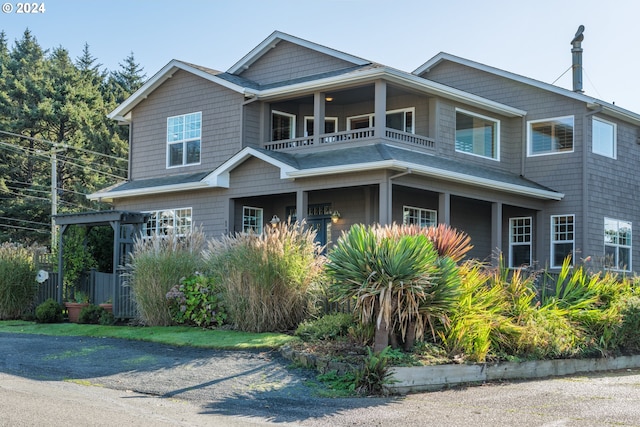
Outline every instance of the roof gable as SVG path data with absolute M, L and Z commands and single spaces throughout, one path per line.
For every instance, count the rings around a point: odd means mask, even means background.
M 354 65 L 365 65 L 370 63 L 370 61 L 342 52 L 302 39 L 277 31 L 275 31 L 255 48 L 246 55 L 239 61 L 226 71 L 233 74 L 240 74 L 278 45 L 281 41 L 285 41 L 341 60 Z
M 441 63 L 446 61 L 468 67 L 534 87 L 546 91 L 563 96 L 585 103 L 587 107 L 594 110 L 601 109 L 603 113 L 622 120 L 636 124 L 640 124 L 640 115 L 625 109 L 598 99 L 560 87 L 483 64 L 443 52 L 441 52 L 429 60 L 411 73 L 417 76 L 422 76 L 427 79 L 429 71 L 437 66 Z
M 127 116 L 133 108 L 145 99 L 155 90 L 174 75 L 178 70 L 182 70 L 200 77 L 240 93 L 244 93 L 244 88 L 231 81 L 217 77 L 222 73 L 216 70 L 188 63 L 174 59 L 148 80 L 135 92 L 108 115 L 108 118 L 120 121 L 128 121 Z

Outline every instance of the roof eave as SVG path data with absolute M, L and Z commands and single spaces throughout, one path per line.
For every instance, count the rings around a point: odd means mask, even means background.
M 538 189 L 516 184 L 511 184 L 499 181 L 479 177 L 416 164 L 415 163 L 392 160 L 386 160 L 377 162 L 335 166 L 320 168 L 306 169 L 293 171 L 286 174 L 289 178 L 302 178 L 336 174 L 337 173 L 346 173 L 370 170 L 392 169 L 399 170 L 411 170 L 412 173 L 484 188 L 488 188 L 515 194 L 546 200 L 553 200 L 558 201 L 564 198 L 564 194 L 550 190 Z
M 167 185 L 162 186 L 141 188 L 128 190 L 119 191 L 117 190 L 92 193 L 86 196 L 88 200 L 94 200 L 108 202 L 112 202 L 116 199 L 126 198 L 147 195 L 153 195 L 170 193 L 182 191 L 197 190 L 213 187 L 209 183 L 202 181 L 187 183 Z

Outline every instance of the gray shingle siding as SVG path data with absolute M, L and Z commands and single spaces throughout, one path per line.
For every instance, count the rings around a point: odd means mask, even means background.
M 133 132 L 131 179 L 149 178 L 171 174 L 192 173 L 201 170 L 211 171 L 240 149 L 240 110 L 243 99 L 242 95 L 183 71 L 178 71 L 147 98 L 137 106 L 133 114 Z M 186 167 L 166 168 L 166 147 L 167 117 L 202 111 L 201 164 Z
M 252 64 L 248 69 L 239 74 L 240 76 L 256 82 L 261 85 L 266 85 L 283 81 L 290 80 L 312 75 L 354 67 L 353 64 L 328 55 L 324 55 L 310 49 L 285 41 L 280 41 L 275 48 Z

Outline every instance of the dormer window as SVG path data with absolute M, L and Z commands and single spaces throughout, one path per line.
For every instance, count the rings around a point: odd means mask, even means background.
M 167 118 L 167 168 L 196 164 L 200 164 L 201 142 L 201 136 L 202 116 L 201 112 L 196 112 Z

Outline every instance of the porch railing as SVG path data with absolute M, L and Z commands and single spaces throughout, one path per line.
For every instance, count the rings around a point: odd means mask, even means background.
M 375 132 L 373 128 L 365 128 L 338 132 L 320 135 L 317 141 L 311 136 L 271 142 L 265 144 L 265 149 L 275 151 L 287 150 L 292 149 L 317 145 L 337 144 L 353 142 L 375 138 Z M 427 137 L 393 129 L 387 128 L 385 131 L 385 139 L 408 144 L 415 145 L 429 149 L 435 148 L 435 140 Z

